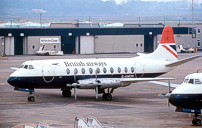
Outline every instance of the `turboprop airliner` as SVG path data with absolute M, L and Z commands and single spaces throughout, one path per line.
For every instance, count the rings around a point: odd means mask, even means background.
M 166 94 L 161 94 L 158 96 L 164 96 L 168 98 L 169 98 L 169 103 L 170 103 L 175 106 L 176 106 L 176 110 L 174 111 L 178 112 L 193 113 L 194 113 L 194 116 L 192 122 L 193 125 L 200 126 L 201 124 L 201 120 L 196 118 L 201 114 L 202 104 L 202 73 L 194 73 L 187 75 L 184 79 L 183 83 L 179 85 L 177 84 L 170 84 L 170 87 L 174 87 L 176 88 L 172 91 Z M 152 83 L 160 85 L 168 86 L 168 83 L 153 81 L 149 82 Z
M 53 88 L 55 89 L 57 88 L 62 90 L 62 95 L 65 97 L 71 97 L 71 90 L 74 89 L 75 100 L 77 98 L 77 94 L 76 89 L 95 89 L 96 94 L 96 98 L 98 98 L 98 94 L 102 93 L 102 100 L 112 100 L 112 96 L 111 93 L 117 88 L 121 87 L 125 87 L 133 83 L 144 81 L 160 80 L 164 80 L 169 78 L 154 78 L 170 71 L 176 67 L 176 66 L 200 57 L 201 56 L 195 56 L 179 60 L 177 55 L 175 42 L 173 33 L 173 29 L 169 26 L 166 26 L 163 30 L 161 39 L 159 45 L 156 50 L 152 53 L 148 54 L 138 54 L 141 55 L 136 57 L 130 58 L 121 58 L 85 59 L 63 59 L 41 60 L 32 60 L 22 63 L 21 67 L 11 74 L 7 81 L 11 85 L 14 87 L 14 90 L 25 91 L 30 92 L 28 96 L 28 101 L 36 101 L 33 95 L 34 89 L 40 88 L 49 89 Z

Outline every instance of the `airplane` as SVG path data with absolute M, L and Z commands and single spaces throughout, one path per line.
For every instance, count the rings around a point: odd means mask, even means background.
M 177 87 L 174 90 L 166 94 L 159 94 L 159 96 L 164 96 L 168 98 L 169 98 L 169 103 L 170 103 L 174 106 L 176 106 L 176 110 L 174 111 L 178 112 L 193 113 L 194 113 L 194 118 L 193 116 L 192 124 L 197 126 L 201 126 L 201 120 L 196 118 L 201 114 L 202 104 L 202 73 L 194 73 L 187 75 L 184 79 L 183 83 L 179 85 L 177 84 L 173 84 L 167 85 L 167 83 L 156 81 L 151 81 L 150 83 L 173 87 Z
M 179 65 L 197 58 L 201 56 L 194 56 L 180 60 L 178 60 L 178 56 L 176 50 L 176 46 L 172 27 L 166 26 L 163 30 L 161 39 L 159 45 L 156 50 L 152 53 L 148 54 L 138 53 L 139 56 L 134 57 L 130 58 L 119 58 L 87 59 L 61 59 L 39 60 L 32 60 L 24 62 L 22 64 L 16 71 L 11 74 L 7 80 L 10 85 L 14 87 L 14 90 L 30 92 L 28 96 L 28 101 L 35 102 L 34 89 L 61 89 L 63 97 L 71 97 L 71 90 L 74 89 L 75 100 L 77 97 L 77 89 L 95 89 L 96 95 L 96 99 L 98 99 L 98 94 L 103 94 L 101 99 L 108 101 L 112 101 L 112 94 L 116 88 L 129 86 L 132 82 L 133 83 L 144 81 L 161 80 L 166 80 L 169 78 L 154 78 L 170 71 Z

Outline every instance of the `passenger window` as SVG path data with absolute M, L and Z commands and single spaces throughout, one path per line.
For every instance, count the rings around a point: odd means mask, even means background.
M 128 70 L 126 66 L 125 68 L 125 72 L 126 74 Z
M 97 73 L 99 74 L 100 73 L 100 69 L 98 67 L 97 69 Z
M 103 68 L 103 72 L 106 73 L 107 72 L 106 68 Z
M 33 69 L 35 68 L 31 65 L 29 65 L 29 69 Z
M 90 74 L 94 73 L 93 72 L 92 68 L 89 68 L 89 69 Z
M 134 72 L 134 68 L 132 66 L 131 68 L 131 72 L 133 73 Z
M 85 74 L 85 69 L 83 67 L 81 70 L 82 74 Z
M 67 71 L 67 74 L 70 74 L 70 71 L 67 67 L 66 73 Z
M 194 79 L 190 79 L 188 83 L 194 84 Z
M 75 74 L 79 73 L 78 72 L 77 68 L 75 68 L 74 71 Z
M 112 74 L 114 71 L 114 70 L 111 66 L 110 71 Z
M 119 66 L 118 68 L 118 73 L 122 72 L 121 71 L 121 68 Z

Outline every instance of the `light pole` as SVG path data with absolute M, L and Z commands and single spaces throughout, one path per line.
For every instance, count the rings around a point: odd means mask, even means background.
M 40 13 L 40 27 L 42 27 L 42 21 L 41 23 L 42 13 Z

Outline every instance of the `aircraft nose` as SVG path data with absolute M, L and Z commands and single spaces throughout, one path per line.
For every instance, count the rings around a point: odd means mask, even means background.
M 13 78 L 11 77 L 10 76 L 7 80 L 7 82 L 11 85 L 13 85 Z
M 171 94 L 169 98 L 169 102 L 173 105 L 175 106 L 176 102 L 176 98 L 175 95 Z

